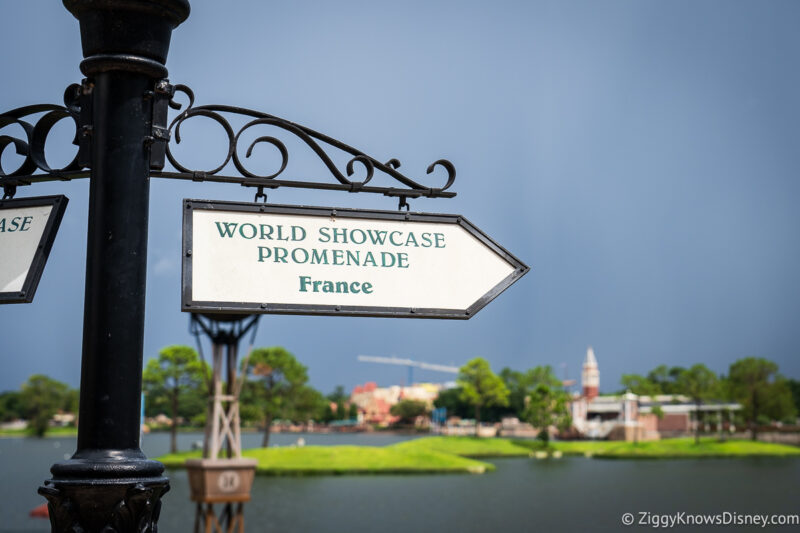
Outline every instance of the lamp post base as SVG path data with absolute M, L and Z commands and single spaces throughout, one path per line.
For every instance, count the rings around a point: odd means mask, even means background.
M 47 480 L 38 492 L 48 500 L 48 508 L 52 533 L 156 533 L 161 504 L 161 498 L 169 489 L 169 480 L 162 475 L 164 468 L 160 462 L 145 459 L 141 452 L 133 453 L 129 450 L 112 453 L 105 451 L 79 452 L 70 460 L 52 465 L 53 479 Z
M 155 533 L 160 512 L 162 495 L 169 490 L 169 483 L 165 477 L 160 480 L 145 480 L 132 483 L 119 483 L 109 484 L 106 479 L 93 482 L 67 483 L 50 480 L 37 491 L 48 500 L 48 509 L 52 533 Z

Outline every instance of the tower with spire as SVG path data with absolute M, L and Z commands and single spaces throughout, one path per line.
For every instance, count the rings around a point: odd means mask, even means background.
M 599 392 L 599 373 L 597 361 L 595 357 L 594 352 L 590 345 L 587 350 L 586 357 L 583 363 L 582 374 L 582 386 L 583 396 L 590 400 L 598 396 Z

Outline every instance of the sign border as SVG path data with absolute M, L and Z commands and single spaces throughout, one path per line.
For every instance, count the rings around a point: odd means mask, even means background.
M 7 292 L 0 292 L 0 304 L 21 303 L 31 303 L 33 299 L 59 228 L 69 199 L 63 195 L 48 196 L 0 200 L 0 208 L 38 207 L 48 205 L 53 206 L 51 210 L 29 270 L 21 291 Z
M 411 318 L 469 319 L 531 269 L 461 215 L 306 206 L 184 199 L 183 203 L 181 311 L 213 315 L 270 314 Z M 264 213 L 344 218 L 457 224 L 495 252 L 514 267 L 514 271 L 466 309 L 419 308 L 330 305 L 223 302 L 193 301 L 192 296 L 192 225 L 194 209 L 228 211 L 250 213 Z

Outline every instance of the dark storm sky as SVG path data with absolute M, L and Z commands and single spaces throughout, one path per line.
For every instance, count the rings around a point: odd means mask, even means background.
M 428 163 L 445 156 L 457 165 L 456 199 L 412 200 L 412 210 L 463 214 L 533 268 L 528 275 L 472 319 L 464 322 L 267 316 L 261 320 L 258 345 L 284 345 L 309 367 L 312 384 L 325 391 L 374 379 L 381 385 L 404 382 L 405 369 L 357 363 L 357 354 L 400 356 L 456 366 L 477 355 L 487 358 L 496 370 L 548 364 L 575 378 L 587 346 L 593 345 L 600 365 L 602 390 L 616 390 L 621 373 L 646 371 L 659 364 L 688 365 L 701 361 L 721 373 L 737 358 L 755 355 L 775 360 L 786 375 L 800 377 L 797 335 L 800 312 L 800 211 L 795 204 L 800 197 L 800 92 L 800 4 L 789 1 L 707 1 L 348 2 L 193 2 L 191 18 L 175 31 L 168 64 L 171 82 L 192 86 L 199 104 L 220 103 L 254 108 L 293 120 L 340 139 L 381 160 L 398 157 L 405 172 L 432 186 L 441 186 L 441 175 L 424 176 Z M 77 386 L 79 377 L 88 185 L 85 181 L 34 186 L 18 196 L 66 193 L 71 201 L 33 304 L 0 307 L 0 390 L 15 389 L 32 373 L 44 373 Z M 17 52 L 2 54 L 3 110 L 40 102 L 59 103 L 64 87 L 81 79 L 78 24 L 58 2 L 8 1 L 3 4 L 1 42 Z M 180 304 L 181 198 L 251 201 L 254 193 L 241 187 L 152 180 L 145 360 L 167 344 L 192 342 Z M 377 196 L 281 190 L 269 194 L 274 203 L 395 209 L 397 200 Z M 180 154 L 200 167 L 215 165 L 224 155 L 221 132 L 201 120 L 192 134 L 186 131 Z M 330 180 L 310 153 L 294 152 L 286 176 Z M 72 134 L 64 123 L 51 142 L 53 164 L 72 156 L 64 147 Z M 417 372 L 418 379 L 447 380 L 445 373 Z M 259 157 L 266 170 L 276 160 L 266 147 Z M 13 167 L 14 154 L 3 154 L 4 167 Z

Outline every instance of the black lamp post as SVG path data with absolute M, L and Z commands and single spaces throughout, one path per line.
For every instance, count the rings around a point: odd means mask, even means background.
M 84 58 L 80 68 L 86 76 L 81 85 L 70 85 L 64 96 L 65 107 L 48 104 L 26 106 L 0 114 L 0 128 L 15 123 L 25 131 L 23 137 L 0 136 L 0 153 L 11 145 L 25 161 L 10 174 L 0 168 L 3 198 L 13 199 L 18 188 L 40 182 L 90 177 L 90 191 L 81 386 L 77 451 L 71 459 L 51 467 L 53 477 L 38 491 L 47 498 L 53 532 L 71 533 L 155 532 L 161 497 L 170 487 L 159 462 L 147 460 L 139 447 L 145 299 L 149 182 L 150 177 L 233 183 L 258 189 L 255 200 L 267 198 L 263 190 L 285 187 L 379 194 L 400 199 L 398 209 L 408 208 L 408 198 L 449 198 L 456 174 L 453 164 L 441 158 L 427 167 L 427 175 L 439 167 L 447 172 L 443 187 L 429 187 L 398 171 L 401 162 L 395 157 L 384 162 L 338 140 L 297 123 L 259 111 L 225 105 L 194 106 L 194 94 L 188 86 L 168 84 L 165 65 L 172 31 L 189 16 L 189 0 L 62 0 L 66 8 L 79 20 Z M 227 155 L 222 165 L 205 171 L 182 165 L 168 149 L 171 133 L 192 117 L 207 116 L 227 132 Z M 304 143 L 327 168 L 334 183 L 279 178 L 288 165 L 288 150 L 280 138 L 261 135 L 245 149 L 238 146 L 242 133 L 256 126 L 270 126 Z M 47 135 L 56 121 L 70 118 L 77 128 L 78 155 L 63 168 L 49 168 L 44 153 Z M 283 159 L 278 171 L 269 175 L 257 175 L 244 165 L 239 152 L 249 157 L 255 145 L 266 142 L 278 149 Z M 517 268 L 514 273 L 477 302 L 480 308 L 524 274 L 528 269 L 503 250 L 503 257 Z M 266 303 L 254 310 L 241 305 L 206 308 L 210 313 L 277 312 L 298 313 L 298 309 L 270 309 Z M 172 98 L 177 91 L 189 98 L 188 106 L 167 125 L 167 107 L 181 108 Z M 395 187 L 376 186 L 369 183 L 376 172 L 395 181 Z M 324 306 L 303 311 L 340 316 L 341 306 Z M 357 314 L 381 316 L 407 316 L 402 313 L 365 308 Z M 343 169 L 336 165 L 329 152 L 350 157 Z M 226 116 L 247 121 L 235 130 Z M 457 316 L 432 314 L 441 318 L 470 318 L 470 311 Z M 182 306 L 185 312 L 195 312 L 198 308 L 187 301 Z M 163 171 L 166 158 L 177 171 Z M 14 302 L 26 294 L 17 293 L 5 303 Z M 29 117 L 44 114 L 32 125 Z M 408 316 L 423 316 L 411 308 Z
M 148 460 L 139 448 L 149 189 L 152 142 L 159 132 L 154 129 L 155 96 L 167 72 L 165 65 L 172 30 L 189 16 L 189 0 L 62 0 L 66 8 L 79 20 L 84 58 L 80 66 L 84 75 L 82 117 L 88 119 L 80 134 L 90 137 L 88 165 L 91 170 L 80 407 L 77 451 L 71 459 L 51 467 L 53 477 L 39 490 L 48 500 L 53 532 L 114 532 L 155 531 L 161 496 L 170 487 L 159 462 Z

